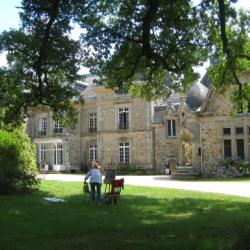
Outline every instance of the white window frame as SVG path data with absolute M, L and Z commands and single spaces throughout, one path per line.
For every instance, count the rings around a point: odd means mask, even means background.
M 127 107 L 123 107 L 125 108 L 118 108 L 118 129 L 122 130 L 126 130 L 129 129 L 130 125 L 129 127 L 129 119 L 130 121 L 129 114 L 129 108 Z M 126 117 L 125 119 L 123 118 Z
M 166 120 L 167 127 L 166 129 L 167 137 L 176 137 L 176 120 L 172 119 L 167 119 L 169 120 Z M 170 128 L 169 130 L 169 126 L 170 124 Z
M 39 162 L 46 162 L 46 144 L 42 143 L 43 144 L 39 144 Z
M 89 162 L 91 162 L 93 160 L 97 160 L 97 145 L 95 144 L 90 144 L 89 147 Z
M 54 145 L 54 165 L 64 165 L 64 148 L 63 144 L 56 144 L 58 145 Z
M 47 133 L 48 124 L 48 120 L 47 117 L 40 117 L 39 120 L 38 129 L 39 129 L 38 131 L 39 135 L 46 135 Z
M 130 143 L 128 142 L 120 142 L 119 145 L 119 163 L 126 164 L 128 164 L 130 161 Z
M 63 132 L 63 128 L 60 122 L 60 118 L 58 118 L 58 119 L 54 121 L 54 133 L 57 134 L 62 134 Z
M 97 132 L 97 116 L 96 112 L 92 112 L 94 113 L 89 113 L 89 131 L 90 133 L 94 133 Z

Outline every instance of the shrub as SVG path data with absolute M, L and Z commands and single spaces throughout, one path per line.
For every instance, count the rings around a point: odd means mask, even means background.
M 11 132 L 0 130 L 0 194 L 7 194 L 24 192 L 31 191 L 37 189 L 39 182 L 37 177 L 38 171 L 36 164 L 35 157 L 35 147 L 30 141 L 26 134 L 20 129 Z
M 119 175 L 145 175 L 147 174 L 147 170 L 143 168 L 142 167 L 140 164 L 118 164 L 116 167 L 116 174 Z
M 225 159 L 225 160 L 220 161 L 218 166 L 211 166 L 206 168 L 203 173 L 203 176 L 207 177 L 224 178 L 233 178 L 237 177 L 246 176 L 250 174 L 250 164 L 247 162 L 240 160 L 241 161 L 229 159 Z

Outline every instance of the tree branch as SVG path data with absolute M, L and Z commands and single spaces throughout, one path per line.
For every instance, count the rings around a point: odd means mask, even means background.
M 119 33 L 108 27 L 105 27 L 105 31 L 109 31 L 108 32 L 113 34 L 115 36 L 131 42 L 137 43 L 141 43 L 141 40 L 139 40 L 126 36 L 123 35 Z
M 248 60 L 250 60 L 250 55 L 249 55 L 242 54 L 238 56 L 241 58 L 244 58 Z
M 236 72 L 235 57 L 234 59 L 230 50 L 227 36 L 226 31 L 226 19 L 225 8 L 225 4 L 224 0 L 218 0 L 219 6 L 219 14 L 221 37 L 222 42 L 223 46 L 223 51 L 227 58 L 229 68 L 233 74 L 235 80 L 237 85 L 240 86 L 240 93 L 241 91 L 241 84 L 238 77 L 237 76 Z M 239 57 L 241 57 L 240 55 Z
M 46 58 L 46 49 L 50 34 L 52 26 L 57 17 L 59 10 L 59 8 L 60 0 L 54 0 L 51 10 L 51 12 L 47 14 L 51 14 L 48 22 L 46 26 L 44 36 L 40 47 L 39 54 L 37 61 L 35 65 L 36 71 L 37 73 L 39 86 L 40 100 L 42 103 L 43 95 L 43 90 L 42 71 L 42 64 L 43 62 Z
M 222 41 L 223 47 L 223 51 L 226 56 L 230 56 L 230 54 L 228 46 L 228 41 L 226 33 L 226 24 L 225 9 L 225 5 L 224 0 L 218 0 L 219 6 L 219 12 L 220 28 L 220 34 Z

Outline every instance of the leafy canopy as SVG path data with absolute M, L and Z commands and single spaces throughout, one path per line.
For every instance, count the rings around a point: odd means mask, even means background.
M 132 93 L 151 99 L 175 91 L 186 91 L 191 84 L 198 79 L 198 74 L 194 72 L 193 67 L 201 64 L 209 59 L 216 63 L 209 70 L 210 76 L 215 88 L 222 90 L 232 85 L 236 86 L 235 101 L 238 103 L 249 102 L 248 88 L 243 88 L 240 82 L 240 78 L 250 67 L 249 13 L 242 10 L 238 11 L 233 7 L 232 1 L 226 0 L 205 0 L 197 5 L 185 0 L 81 0 L 23 0 L 20 7 L 20 15 L 22 24 L 19 30 L 11 30 L 0 35 L 0 51 L 8 51 L 8 66 L 0 69 L 0 108 L 4 109 L 3 120 L 10 123 L 17 114 L 20 122 L 29 107 L 44 105 L 51 107 L 55 113 L 60 113 L 66 116 L 74 117 L 74 111 L 71 99 L 76 94 L 71 85 L 80 77 L 77 73 L 81 65 L 89 67 L 92 72 L 100 76 L 101 83 L 113 88 L 130 88 Z M 73 40 L 69 35 L 75 22 L 81 26 L 82 32 L 79 40 Z M 166 88 L 166 77 L 172 81 Z M 133 84 L 139 80 L 140 84 Z

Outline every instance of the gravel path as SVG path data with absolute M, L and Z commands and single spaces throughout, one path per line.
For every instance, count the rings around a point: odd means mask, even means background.
M 184 181 L 170 180 L 169 176 L 165 176 L 161 175 L 162 176 L 117 176 L 117 178 L 125 178 L 125 184 L 141 186 L 159 187 L 168 188 L 178 189 L 189 190 L 204 192 L 220 193 L 223 194 L 234 195 L 244 197 L 250 197 L 250 181 L 242 181 L 236 182 L 238 181 Z M 45 180 L 73 181 L 79 182 L 83 182 L 84 175 L 67 174 L 47 174 L 43 176 Z

